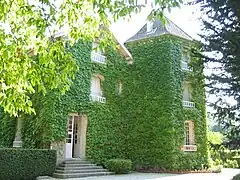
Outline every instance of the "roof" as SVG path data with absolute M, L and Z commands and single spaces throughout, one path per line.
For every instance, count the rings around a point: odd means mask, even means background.
M 185 32 L 179 27 L 170 20 L 171 19 L 166 18 L 166 23 L 164 27 L 162 23 L 159 19 L 155 19 L 153 23 L 153 29 L 150 33 L 148 32 L 147 31 L 147 23 L 145 23 L 143 27 L 133 36 L 126 41 L 127 42 L 135 41 L 148 38 L 159 36 L 165 34 L 169 34 L 180 37 L 181 38 L 191 41 L 193 40 L 193 38 Z
M 119 49 L 119 51 L 126 59 L 127 60 L 131 60 L 132 58 L 132 56 L 128 50 L 124 45 L 125 44 L 123 44 L 115 37 L 113 33 L 112 34 L 115 41 L 119 46 L 118 51 Z M 67 34 L 65 32 L 61 31 L 53 35 L 54 38 L 61 37 L 65 37 L 63 36 L 67 37 Z M 109 32 L 111 32 L 110 29 Z

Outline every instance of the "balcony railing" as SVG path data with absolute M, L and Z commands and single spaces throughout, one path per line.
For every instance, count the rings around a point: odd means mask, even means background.
M 106 64 L 106 57 L 100 54 L 95 52 L 91 52 L 91 61 L 94 62 L 103 63 L 101 64 Z
M 188 151 L 189 152 L 193 151 L 197 151 L 197 146 L 195 145 L 183 145 L 181 149 L 183 150 L 181 151 Z
M 188 63 L 184 61 L 181 62 L 181 67 L 182 69 L 187 71 L 191 71 L 191 68 L 189 68 Z
M 106 102 L 106 98 L 101 96 L 91 94 L 90 96 L 90 100 L 93 101 L 97 102 L 95 101 L 99 102 L 104 103 Z
M 195 106 L 195 103 L 193 102 L 187 101 L 183 101 L 183 107 L 192 108 L 196 107 Z

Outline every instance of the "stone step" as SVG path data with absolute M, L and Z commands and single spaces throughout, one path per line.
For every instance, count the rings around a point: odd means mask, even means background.
M 55 169 L 58 170 L 70 170 L 70 169 L 74 170 L 78 170 L 91 169 L 103 169 L 103 167 L 101 166 L 87 166 L 73 167 L 59 166 Z
M 98 172 L 107 172 L 107 170 L 105 169 L 76 169 L 78 170 L 74 169 L 69 169 L 65 170 L 67 169 L 62 170 L 56 169 L 55 172 L 56 173 L 70 174 L 73 173 L 83 173 Z
M 84 164 L 70 164 L 72 163 L 69 164 L 63 163 L 58 166 L 60 167 L 89 167 L 96 166 L 96 164 L 90 164 L 92 163 Z
M 78 160 L 66 160 L 68 161 L 64 161 L 63 164 L 90 164 L 92 163 L 88 161 Z
M 62 178 L 60 179 L 75 178 L 87 177 L 94 176 L 101 176 L 115 174 L 111 172 L 92 172 L 90 173 L 73 173 L 69 174 L 55 173 L 53 175 L 54 178 Z

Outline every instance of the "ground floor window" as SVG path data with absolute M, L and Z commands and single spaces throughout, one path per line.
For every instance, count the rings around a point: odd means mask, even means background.
M 187 121 L 186 120 L 184 125 L 185 129 L 185 143 L 183 147 L 182 148 L 183 151 L 196 151 L 197 149 L 197 147 L 195 141 L 195 135 L 194 126 L 194 122 L 190 120 Z

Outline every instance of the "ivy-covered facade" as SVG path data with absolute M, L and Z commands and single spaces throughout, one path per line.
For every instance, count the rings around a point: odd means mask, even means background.
M 22 116 L 23 122 L 21 131 L 22 143 L 23 148 L 53 148 L 58 150 L 58 161 L 73 157 L 86 158 L 100 164 L 111 158 L 123 158 L 132 160 L 135 167 L 146 168 L 163 168 L 171 170 L 188 169 L 198 169 L 208 164 L 208 157 L 206 133 L 205 94 L 204 86 L 203 65 L 201 60 L 191 56 L 191 49 L 196 48 L 192 39 L 171 22 L 164 28 L 158 20 L 151 24 L 152 30 L 150 31 L 146 24 L 139 32 L 125 43 L 126 49 L 123 45 L 116 49 L 110 47 L 105 50 L 104 54 L 94 48 L 95 44 L 87 42 L 78 42 L 70 50 L 77 63 L 79 68 L 70 90 L 64 95 L 54 92 L 49 92 L 45 97 L 38 93 L 32 97 L 36 115 Z M 0 121 L 0 146 L 9 147 L 13 144 L 16 126 L 16 119 L 11 119 L 2 113 Z

